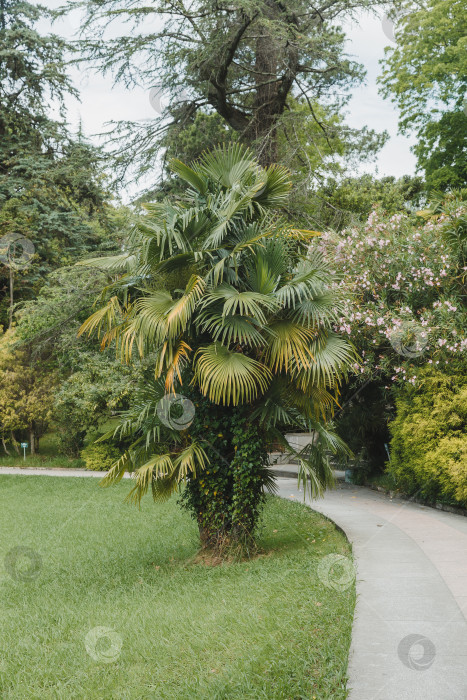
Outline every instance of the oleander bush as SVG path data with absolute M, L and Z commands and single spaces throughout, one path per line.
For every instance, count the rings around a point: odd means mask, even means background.
M 387 458 L 385 446 L 389 441 L 388 424 L 395 416 L 395 399 L 399 388 L 406 384 L 417 385 L 420 371 L 429 366 L 447 373 L 467 373 L 467 316 L 465 303 L 467 291 L 467 191 L 462 190 L 434 200 L 425 211 L 389 215 L 379 206 L 372 211 L 366 223 L 358 223 L 338 233 L 327 230 L 320 239 L 328 259 L 334 260 L 342 276 L 334 281 L 345 290 L 346 307 L 336 326 L 336 331 L 347 335 L 356 348 L 360 359 L 353 364 L 355 372 L 342 391 L 341 409 L 337 415 L 337 431 L 357 456 L 367 456 L 374 473 L 383 470 Z
M 391 460 L 387 471 L 395 478 L 398 488 L 412 495 L 417 495 L 431 502 L 438 500 L 467 506 L 467 379 L 464 374 L 450 375 L 431 369 L 427 369 L 420 373 L 416 388 L 407 383 L 400 391 L 396 403 L 396 418 L 390 423 L 391 441 Z

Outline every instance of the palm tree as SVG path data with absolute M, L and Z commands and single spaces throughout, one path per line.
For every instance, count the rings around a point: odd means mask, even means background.
M 133 472 L 134 486 L 130 495 L 137 503 L 150 487 L 155 499 L 167 497 L 186 483 L 182 500 L 197 518 L 203 542 L 211 545 L 245 536 L 251 542 L 266 487 L 274 489 L 274 480 L 267 466 L 267 446 L 276 440 L 299 459 L 299 481 L 316 497 L 333 481 L 328 455 L 345 447 L 326 423 L 337 399 L 340 382 L 354 358 L 354 349 L 331 329 L 339 315 L 341 304 L 334 277 L 315 244 L 316 232 L 296 229 L 278 211 L 286 203 L 291 188 L 290 173 L 280 165 L 262 169 L 249 151 L 236 144 L 207 153 L 190 166 L 174 160 L 172 170 L 188 184 L 185 200 L 149 204 L 136 225 L 126 250 L 121 256 L 83 262 L 120 274 L 117 284 L 107 289 L 107 302 L 82 325 L 80 333 L 98 333 L 104 346 L 114 343 L 123 360 L 129 363 L 134 353 L 149 359 L 154 369 L 154 378 L 146 378 L 133 407 L 123 418 L 114 435 L 134 440 L 104 479 L 105 486 L 119 480 L 125 471 Z M 193 421 L 182 430 L 161 416 L 161 401 L 170 401 L 180 391 L 196 407 Z M 294 451 L 283 436 L 289 430 L 314 431 L 315 441 L 301 452 Z

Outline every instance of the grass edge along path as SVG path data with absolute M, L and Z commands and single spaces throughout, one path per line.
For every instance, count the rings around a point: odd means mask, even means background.
M 140 511 L 122 502 L 128 490 L 127 482 L 103 491 L 94 480 L 9 476 L 0 477 L 0 575 L 2 627 L 0 633 L 0 696 L 3 700 L 68 698 L 171 699 L 176 698 L 309 698 L 341 700 L 346 697 L 346 673 L 355 598 L 353 582 L 342 590 L 329 586 L 326 563 L 337 557 L 350 557 L 350 544 L 334 524 L 304 505 L 269 496 L 259 538 L 264 553 L 255 559 L 212 567 L 194 563 L 198 549 L 197 528 L 186 513 L 182 512 L 174 500 L 156 506 L 147 498 Z

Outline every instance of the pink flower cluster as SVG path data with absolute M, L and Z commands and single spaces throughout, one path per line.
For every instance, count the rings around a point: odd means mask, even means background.
M 322 235 L 320 244 L 328 260 L 333 260 L 336 277 L 335 285 L 343 291 L 342 316 L 335 329 L 351 338 L 363 358 L 355 370 L 369 375 L 380 369 L 392 375 L 392 380 L 416 381 L 416 368 L 423 364 L 445 364 L 455 361 L 465 362 L 467 319 L 459 300 L 458 273 L 456 256 L 442 236 L 443 217 L 421 224 L 408 214 L 399 214 L 388 218 L 375 208 L 364 226 L 352 228 L 338 234 L 329 231 Z M 407 330 L 407 341 L 392 342 L 394 337 L 402 338 Z

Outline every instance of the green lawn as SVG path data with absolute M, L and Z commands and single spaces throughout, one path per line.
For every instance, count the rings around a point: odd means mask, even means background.
M 103 491 L 93 479 L 16 476 L 0 476 L 0 588 L 0 695 L 1 699 L 153 699 L 310 698 L 339 700 L 346 697 L 345 678 L 354 600 L 354 585 L 341 592 L 324 586 L 317 573 L 317 565 L 330 553 L 349 555 L 351 550 L 344 536 L 328 521 L 301 504 L 270 498 L 266 507 L 260 542 L 265 554 L 251 561 L 211 566 L 193 563 L 197 550 L 197 527 L 173 500 L 157 507 L 148 498 L 140 510 L 122 503 L 130 482 Z M 37 556 L 34 572 L 29 569 L 32 561 L 21 555 L 14 564 L 14 550 L 18 546 L 30 548 Z M 111 628 L 111 638 L 98 640 L 98 628 Z

